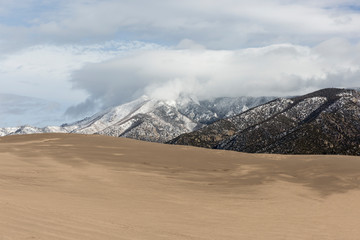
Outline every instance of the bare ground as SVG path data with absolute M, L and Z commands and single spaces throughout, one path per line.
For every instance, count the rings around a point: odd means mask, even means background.
M 267 239 L 360 239 L 360 157 L 340 156 L 304 156 L 252 154 L 150 143 L 126 139 L 92 135 L 49 134 L 0 137 L 0 240 L 37 239 L 121 239 L 165 239 L 217 239 Z

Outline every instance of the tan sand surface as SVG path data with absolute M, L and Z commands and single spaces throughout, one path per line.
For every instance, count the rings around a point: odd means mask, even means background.
M 283 239 L 337 239 L 341 240 L 360 239 L 360 158 L 347 156 L 295 156 L 252 154 L 150 143 L 126 139 L 92 135 L 43 134 L 36 135 L 13 136 L 0 138 L 0 240 L 39 239 L 77 239 L 120 239 L 167 240 L 171 239 L 198 240 L 256 239 L 260 240 Z

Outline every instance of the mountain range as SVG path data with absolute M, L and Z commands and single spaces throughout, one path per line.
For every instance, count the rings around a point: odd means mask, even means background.
M 254 153 L 309 154 L 339 154 L 360 155 L 360 93 L 358 89 L 344 89 L 328 88 L 301 96 L 284 98 L 264 97 L 217 98 L 209 100 L 201 100 L 188 96 L 181 96 L 177 99 L 172 101 L 168 100 L 153 99 L 143 96 L 131 102 L 107 109 L 92 116 L 73 123 L 41 128 L 30 126 L 0 128 L 0 136 L 21 134 L 44 133 L 64 133 L 97 134 L 119 137 L 124 137 L 147 141 L 167 143 Z
M 339 154 L 360 155 L 360 94 L 358 90 L 329 88 L 320 90 L 306 95 L 288 98 L 279 98 L 248 110 L 236 116 L 219 120 L 200 129 L 192 132 L 183 134 L 170 141 L 168 143 L 219 149 L 232 150 L 253 153 L 309 154 Z
M 20 134 L 45 133 L 50 133 L 54 132 L 63 133 L 98 134 L 120 137 L 125 137 L 154 142 L 166 142 L 182 134 L 196 130 L 223 118 L 234 116 L 248 109 L 259 105 L 274 99 L 274 97 L 256 97 L 218 98 L 207 100 L 198 101 L 196 98 L 188 96 L 181 96 L 177 99 L 173 101 L 153 99 L 146 96 L 142 96 L 134 101 L 107 109 L 92 116 L 70 124 L 64 124 L 60 126 L 50 126 L 42 128 L 28 126 L 0 128 L 0 136 Z

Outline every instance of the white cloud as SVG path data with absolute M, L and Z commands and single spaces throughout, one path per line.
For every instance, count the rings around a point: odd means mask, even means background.
M 42 127 L 48 125 L 59 125 L 64 123 L 64 119 L 63 112 L 65 111 L 65 107 L 58 103 L 49 101 L 42 99 L 22 96 L 11 94 L 0 94 L 0 116 L 1 114 L 0 125 L 2 127 L 9 127 L 25 125 L 29 125 L 38 126 Z
M 360 12 L 354 7 L 360 7 L 357 0 L 312 1 L 258 0 L 254 1 L 236 0 L 200 0 L 196 1 L 188 0 L 179 1 L 175 0 L 165 1 L 156 0 L 152 1 L 138 0 L 128 1 L 106 0 L 78 1 L 51 1 L 51 5 L 45 1 L 33 1 L 26 6 L 14 3 L 7 9 L 7 16 L 16 15 L 19 10 L 26 8 L 28 13 L 21 17 L 17 24 L 10 24 L 15 21 L 12 17 L 0 27 L 0 31 L 10 45 L 15 40 L 23 44 L 39 44 L 51 42 L 60 43 L 69 43 L 80 42 L 86 39 L 91 42 L 102 41 L 114 39 L 141 40 L 174 44 L 185 38 L 192 39 L 208 48 L 217 49 L 235 49 L 247 46 L 255 46 L 289 42 L 300 44 L 313 44 L 334 37 L 344 37 L 358 40 L 360 36 L 358 29 L 360 22 Z M 20 39 L 16 37 L 20 35 L 27 36 Z M 5 6 L 0 4 L 0 8 Z
M 21 95 L 33 97 L 39 97 L 68 104 L 82 101 L 87 95 L 83 92 L 74 90 L 69 80 L 73 71 L 80 69 L 86 64 L 91 63 L 101 62 L 116 56 L 126 55 L 130 51 L 136 51 L 156 48 L 160 47 L 155 44 L 148 44 L 140 42 L 115 42 L 113 41 L 100 44 L 84 45 L 64 45 L 60 46 L 52 45 L 40 45 L 27 48 L 12 54 L 3 55 L 0 61 L 0 77 L 1 91 Z
M 101 62 L 114 57 L 123 56 L 132 52 L 150 49 L 159 48 L 157 44 L 151 44 L 140 42 L 119 42 L 111 41 L 106 43 L 87 45 L 64 45 L 60 46 L 52 45 L 39 45 L 23 49 L 11 54 L 3 54 L 0 58 L 0 75 L 1 93 L 12 93 L 0 95 L 0 113 L 3 113 L 0 123 L 0 127 L 24 124 L 30 124 L 41 126 L 48 124 L 57 124 L 68 121 L 76 120 L 63 115 L 67 108 L 86 99 L 88 93 L 82 90 L 74 90 L 71 82 L 69 81 L 73 72 L 80 69 L 87 64 Z M 47 106 L 54 106 L 57 104 L 56 110 Z M 101 77 L 97 83 L 101 86 Z M 93 109 L 94 105 L 93 102 L 89 109 Z M 77 117 L 83 117 L 80 112 Z
M 69 110 L 73 115 L 98 105 L 108 106 L 118 104 L 142 94 L 172 98 L 183 92 L 194 94 L 200 97 L 251 95 L 290 95 L 328 86 L 354 86 L 359 75 L 359 44 L 354 44 L 360 41 L 360 3 L 355 0 L 257 0 L 253 1 L 239 0 L 184 0 L 154 1 L 138 0 L 127 1 L 109 0 L 34 0 L 24 1 L 0 0 L 0 82 L 3 92 L 47 99 L 67 106 L 82 102 Z
M 343 39 L 332 39 L 312 48 L 303 46 L 288 44 L 273 45 L 259 48 L 249 48 L 238 50 L 175 49 L 156 50 L 139 52 L 123 57 L 116 58 L 97 64 L 91 64 L 76 72 L 73 79 L 75 86 L 88 92 L 92 101 L 102 101 L 105 107 L 122 103 L 142 94 L 146 94 L 157 98 L 174 99 L 181 93 L 193 94 L 200 98 L 206 98 L 227 96 L 256 95 L 271 95 L 275 96 L 299 94 L 325 87 L 354 87 L 359 85 L 356 76 L 360 77 L 360 44 L 354 45 Z
M 136 0 L 131 2 L 115 1 L 99 1 L 91 5 L 72 4 L 72 14 L 66 18 L 38 26 L 45 31 L 54 31 L 60 34 L 87 36 L 95 34 L 99 36 L 107 36 L 117 34 L 155 41 L 166 40 L 177 42 L 184 38 L 190 38 L 208 47 L 220 49 L 238 48 L 247 45 L 289 42 L 315 42 L 326 37 L 333 37 L 350 33 L 354 37 L 360 38 L 358 28 L 360 21 L 360 12 L 352 12 L 336 7 L 346 2 L 338 2 L 317 6 L 299 1 L 290 2 L 261 0 L 255 1 L 228 0 L 222 1 L 211 0 L 195 1 L 186 0 L 182 1 L 150 1 Z

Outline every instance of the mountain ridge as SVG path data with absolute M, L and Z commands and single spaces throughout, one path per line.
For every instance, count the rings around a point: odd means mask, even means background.
M 168 143 L 238 151 L 253 153 L 274 153 L 297 154 L 341 154 L 360 155 L 360 92 L 352 90 L 328 88 L 304 95 L 291 98 L 279 98 L 244 112 L 236 116 L 218 121 L 197 131 L 180 135 Z
M 190 96 L 181 96 L 175 101 L 152 99 L 146 96 L 142 96 L 134 101 L 110 108 L 70 124 L 63 124 L 60 126 L 51 126 L 40 128 L 29 126 L 25 126 L 9 128 L 0 128 L 0 136 L 19 134 L 44 133 L 49 133 L 53 132 L 66 133 L 99 134 L 120 137 L 125 137 L 154 142 L 165 142 L 170 140 L 181 134 L 195 130 L 207 125 L 219 119 L 224 116 L 231 116 L 239 113 L 243 110 L 260 104 L 275 98 L 273 97 L 249 97 L 227 98 L 218 98 L 200 101 Z

